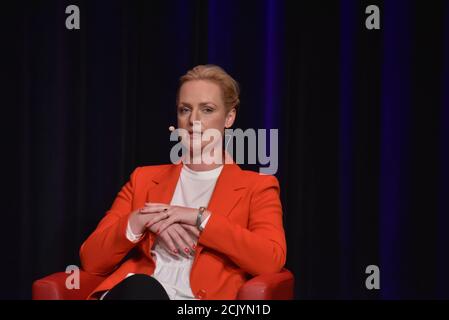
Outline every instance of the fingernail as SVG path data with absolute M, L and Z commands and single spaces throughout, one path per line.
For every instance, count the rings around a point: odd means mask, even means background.
M 190 250 L 186 247 L 185 247 L 184 251 L 187 253 L 189 253 Z
M 176 254 L 179 252 L 177 251 L 179 250 L 175 249 L 172 251 Z
M 193 243 L 192 247 L 195 251 L 196 248 L 196 245 L 194 244 Z

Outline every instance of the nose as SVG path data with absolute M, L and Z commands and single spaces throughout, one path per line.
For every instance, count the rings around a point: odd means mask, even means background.
M 193 126 L 194 121 L 198 121 L 202 120 L 200 118 L 199 112 L 197 110 L 193 110 L 191 113 L 189 120 L 189 123 L 192 128 Z

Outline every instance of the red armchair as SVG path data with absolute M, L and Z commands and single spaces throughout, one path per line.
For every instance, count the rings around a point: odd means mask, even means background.
M 101 276 L 92 275 L 84 271 L 80 271 L 80 289 L 76 289 L 70 290 L 66 288 L 65 283 L 68 274 L 61 272 L 55 273 L 35 281 L 32 286 L 32 300 L 84 300 L 105 278 Z M 242 300 L 289 300 L 293 299 L 294 276 L 288 269 L 282 269 L 279 273 L 256 276 L 245 283 L 238 293 L 237 299 Z

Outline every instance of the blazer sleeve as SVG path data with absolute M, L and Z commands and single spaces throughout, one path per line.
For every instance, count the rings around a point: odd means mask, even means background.
M 206 227 L 200 236 L 199 243 L 205 246 L 223 253 L 241 268 L 252 275 L 256 275 L 279 272 L 285 264 L 286 258 L 286 242 L 282 219 L 282 208 L 279 196 L 279 184 L 275 176 L 260 176 L 258 182 L 253 190 L 250 206 L 248 229 L 234 223 L 226 216 L 212 213 Z
M 137 167 L 132 174 L 129 180 L 122 188 L 115 199 L 111 207 L 100 222 L 95 230 L 82 245 L 80 249 L 80 258 L 83 269 L 90 273 L 103 275 L 109 273 L 115 269 L 126 255 L 138 242 L 132 242 L 126 236 L 126 232 L 129 216 L 132 210 L 132 201 L 136 185 L 136 181 L 139 169 Z

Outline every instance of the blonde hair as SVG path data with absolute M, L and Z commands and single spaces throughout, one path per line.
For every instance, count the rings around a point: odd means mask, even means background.
M 208 80 L 218 84 L 221 89 L 224 103 L 228 112 L 233 108 L 237 109 L 240 103 L 239 97 L 240 91 L 238 83 L 227 73 L 220 67 L 216 65 L 208 64 L 206 65 L 199 65 L 190 70 L 184 75 L 180 77 L 178 90 L 177 95 L 177 104 L 179 101 L 179 91 L 183 84 L 189 81 L 198 80 Z

